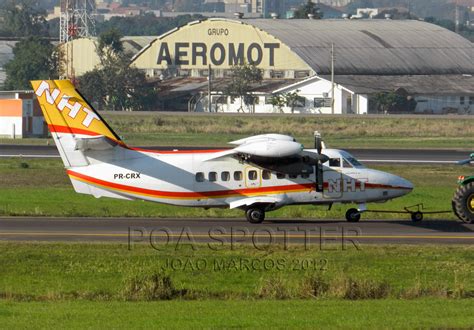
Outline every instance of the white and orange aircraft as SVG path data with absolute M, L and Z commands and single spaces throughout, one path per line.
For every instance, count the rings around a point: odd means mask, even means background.
M 259 135 L 231 142 L 234 148 L 226 150 L 188 150 L 154 151 L 132 148 L 126 145 L 81 95 L 69 80 L 45 80 L 31 82 L 47 123 L 76 192 L 96 196 L 134 200 L 138 199 L 182 206 L 210 208 L 215 207 L 238 208 L 244 210 L 248 221 L 252 223 L 261 223 L 264 219 L 265 213 L 287 205 L 307 204 L 332 206 L 333 203 L 356 203 L 360 207 L 349 209 L 346 214 L 347 221 L 359 221 L 362 212 L 367 210 L 366 203 L 386 201 L 409 193 L 414 188 L 410 182 L 398 176 L 364 167 L 355 158 L 345 151 L 325 148 L 318 133 L 315 133 L 315 149 L 306 149 L 291 136 L 276 134 Z

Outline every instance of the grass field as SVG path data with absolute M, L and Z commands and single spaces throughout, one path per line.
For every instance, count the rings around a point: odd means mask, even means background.
M 208 210 L 178 207 L 140 201 L 127 201 L 105 198 L 97 199 L 88 195 L 83 195 L 75 193 L 59 159 L 4 159 L 0 161 L 0 215 L 62 216 L 103 216 L 158 217 L 243 217 L 242 211 L 237 210 L 215 209 Z M 452 195 L 456 187 L 457 176 L 461 174 L 459 167 L 444 165 L 421 165 L 403 166 L 377 165 L 375 168 L 403 176 L 413 182 L 416 188 L 411 194 L 384 204 L 371 204 L 369 208 L 399 210 L 406 206 L 423 203 L 427 210 L 450 210 Z M 291 206 L 269 213 L 269 217 L 306 218 L 342 218 L 349 205 L 334 205 L 331 211 L 327 211 L 325 207 L 311 206 Z M 451 214 L 431 215 L 430 218 L 456 219 Z M 394 218 L 393 214 L 372 214 L 367 217 Z
M 156 326 L 177 328 L 182 326 L 207 327 L 261 326 L 284 327 L 404 328 L 411 327 L 469 327 L 474 325 L 474 318 L 469 311 L 474 307 L 474 246 L 363 246 L 359 249 L 309 250 L 296 246 L 286 250 L 272 245 L 272 250 L 260 251 L 248 246 L 240 246 L 235 249 L 212 250 L 201 244 L 196 249 L 167 247 L 157 251 L 144 244 L 135 245 L 129 250 L 125 244 L 4 243 L 0 244 L 0 324 L 7 328 L 22 328 L 29 324 L 33 327 L 95 327 L 119 328 Z M 229 265 L 234 261 L 243 259 L 258 260 L 260 266 L 247 268 L 233 267 L 216 268 L 216 261 Z M 324 268 L 292 268 L 293 260 L 326 260 Z M 197 259 L 206 261 L 206 266 L 167 268 L 168 260 L 190 261 L 197 265 Z M 283 267 L 264 267 L 265 260 L 284 260 Z M 168 281 L 149 280 L 154 276 Z
M 342 148 L 356 147 L 391 148 L 462 148 L 471 149 L 474 145 L 474 131 L 473 118 L 441 117 L 424 117 L 416 118 L 357 116 L 300 116 L 296 115 L 272 116 L 241 114 L 218 115 L 212 114 L 165 114 L 157 112 L 141 114 L 107 112 L 103 115 L 112 128 L 130 145 L 189 146 L 224 146 L 230 141 L 253 135 L 265 133 L 279 133 L 292 135 L 308 147 L 313 146 L 313 130 L 319 130 L 328 146 Z M 20 139 L 14 140 L 0 139 L 0 143 L 47 144 L 47 139 Z
M 198 328 L 250 328 L 347 329 L 369 329 L 472 328 L 474 321 L 470 312 L 474 306 L 474 300 L 453 300 L 448 303 L 443 299 L 431 299 L 412 300 L 408 302 L 394 299 L 386 300 L 345 301 L 336 300 L 312 301 L 302 300 L 280 301 L 219 301 L 213 300 L 191 301 L 127 302 L 92 302 L 88 301 L 42 302 L 0 302 L 0 320 L 4 328 L 15 329 L 58 328 L 87 329 L 126 329 L 165 328 L 169 329 Z

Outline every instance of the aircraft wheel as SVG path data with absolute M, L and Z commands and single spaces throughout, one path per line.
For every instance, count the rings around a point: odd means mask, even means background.
M 345 214 L 347 222 L 357 222 L 359 221 L 361 217 L 361 213 L 356 209 L 354 208 L 350 208 L 352 209 L 347 210 L 346 215 Z
M 459 187 L 456 191 L 453 197 L 452 203 L 454 212 L 463 222 L 468 223 L 474 223 L 474 181 L 465 185 Z
M 423 220 L 423 213 L 418 211 L 417 212 L 413 212 L 411 215 L 411 220 L 414 222 L 418 222 Z
M 257 208 L 250 208 L 246 210 L 246 217 L 248 221 L 249 222 L 255 224 L 262 223 L 265 217 L 265 212 L 263 209 Z

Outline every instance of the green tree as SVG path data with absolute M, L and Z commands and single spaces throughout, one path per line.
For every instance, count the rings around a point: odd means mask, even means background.
M 124 50 L 121 40 L 123 36 L 119 30 L 113 28 L 113 29 L 107 31 L 100 34 L 98 41 L 98 50 L 99 56 L 105 56 L 107 57 L 120 55 Z
M 103 74 L 104 73 L 102 69 L 97 69 L 97 68 L 82 75 L 78 81 L 78 86 L 81 92 L 86 98 L 86 99 L 91 100 L 92 106 L 97 109 L 105 109 L 105 97 L 107 93 L 104 83 Z
M 291 111 L 291 113 L 294 113 L 294 109 L 298 101 L 300 100 L 301 96 L 298 95 L 299 90 L 294 91 L 286 93 L 282 93 L 276 94 L 272 97 L 271 102 L 272 105 L 277 107 L 279 111 L 279 112 L 283 112 L 282 108 L 285 106 L 290 107 Z
M 57 54 L 54 47 L 49 41 L 39 37 L 29 37 L 17 43 L 13 49 L 14 58 L 5 65 L 6 77 L 4 89 L 31 89 L 30 80 L 46 79 L 57 78 Z
M 86 98 L 93 100 L 98 109 L 119 110 L 149 110 L 153 108 L 156 100 L 156 95 L 155 91 L 151 85 L 147 84 L 145 73 L 137 68 L 130 67 L 129 55 L 124 53 L 119 33 L 115 31 L 100 34 L 98 44 L 98 52 L 101 59 L 101 66 L 83 75 L 79 80 L 79 87 Z
M 284 98 L 283 98 L 282 94 L 276 94 L 271 97 L 270 101 L 274 108 L 275 106 L 281 114 L 282 112 L 283 114 L 283 107 L 284 107 L 286 103 Z
M 230 83 L 224 88 L 224 93 L 233 97 L 234 98 L 240 98 L 240 107 L 237 111 L 244 111 L 243 107 L 244 103 L 247 107 L 250 103 L 251 105 L 255 99 L 250 93 L 252 89 L 252 84 L 260 84 L 263 78 L 263 74 L 262 70 L 258 68 L 253 64 L 246 64 L 246 63 L 242 65 L 232 66 L 230 76 L 231 78 Z
M 0 29 L 0 33 L 4 35 L 17 37 L 40 36 L 48 36 L 48 26 L 45 18 L 47 14 L 45 10 L 39 8 L 35 0 L 23 0 L 17 1 L 11 0 L 7 0 L 4 4 L 0 6 L 0 22 L 3 22 Z
M 409 96 L 406 92 L 401 91 L 399 92 L 382 92 L 376 93 L 370 101 L 372 110 L 373 109 L 378 113 L 385 113 L 385 114 L 393 112 L 400 113 L 410 113 L 414 111 L 416 107 L 417 103 L 414 98 Z
M 323 17 L 323 12 L 319 9 L 321 8 L 317 7 L 315 3 L 310 0 L 307 1 L 307 2 L 296 9 L 293 15 L 293 18 L 300 19 L 309 19 L 308 15 L 312 14 L 314 19 L 322 19 Z

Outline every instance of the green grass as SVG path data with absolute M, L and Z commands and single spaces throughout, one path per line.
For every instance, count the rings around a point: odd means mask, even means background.
M 340 301 L 336 300 L 322 301 L 217 301 L 213 300 L 193 301 L 166 301 L 141 303 L 119 302 L 92 302 L 86 301 L 43 303 L 22 303 L 0 302 L 0 321 L 3 328 L 69 328 L 78 329 L 91 328 L 95 329 L 112 328 L 116 329 L 145 328 L 171 328 L 175 329 L 190 328 L 285 328 L 332 329 L 337 328 L 368 329 L 446 328 L 468 328 L 473 326 L 474 322 L 471 312 L 474 306 L 474 300 L 453 301 L 447 302 L 437 299 L 421 299 L 408 302 L 391 299 L 380 301 Z
M 336 147 L 400 147 L 405 148 L 416 147 L 420 148 L 435 147 L 463 147 L 472 148 L 474 140 L 474 127 L 471 120 L 464 118 L 445 118 L 439 117 L 433 118 L 425 117 L 419 118 L 381 117 L 299 116 L 273 116 L 235 115 L 189 114 L 185 116 L 154 113 L 139 116 L 107 113 L 105 117 L 113 128 L 128 141 L 139 144 L 152 143 L 156 145 L 164 144 L 203 145 L 216 145 L 221 146 L 232 140 L 252 135 L 266 133 L 279 133 L 292 135 L 307 146 L 313 146 L 313 131 L 319 129 L 328 145 Z
M 257 250 L 248 245 L 230 249 L 212 250 L 205 245 L 197 244 L 194 250 L 184 246 L 178 249 L 173 246 L 161 247 L 159 251 L 144 244 L 133 245 L 130 251 L 125 244 L 47 243 L 14 243 L 0 242 L 0 324 L 5 328 L 44 328 L 55 327 L 91 328 L 200 327 L 255 327 L 382 328 L 469 327 L 474 325 L 474 318 L 470 312 L 474 305 L 474 299 L 470 298 L 474 293 L 474 246 L 363 246 L 359 249 L 351 248 L 345 250 L 335 246 L 332 250 L 305 249 L 301 246 L 294 246 L 287 249 L 273 245 L 271 250 Z M 175 288 L 188 293 L 168 301 L 129 301 L 122 295 L 128 278 L 141 274 L 168 274 Z M 314 276 L 324 278 L 335 290 L 343 289 L 341 279 L 351 278 L 362 284 L 385 283 L 389 291 L 382 299 L 347 298 L 336 293 L 314 297 L 305 294 L 305 280 Z M 216 260 L 227 261 L 243 259 L 258 260 L 286 260 L 289 266 L 294 260 L 328 260 L 323 270 L 319 269 L 263 268 L 216 270 L 212 265 Z M 200 269 L 182 268 L 161 270 L 167 259 L 189 261 L 206 260 L 209 266 Z M 288 295 L 279 299 L 261 295 L 263 283 L 279 283 Z
M 311 248 L 307 250 L 302 246 L 292 246 L 285 250 L 282 246 L 272 245 L 270 249 L 258 250 L 249 245 L 241 245 L 214 250 L 203 244 L 195 244 L 194 249 L 189 246 L 162 245 L 157 250 L 146 244 L 135 244 L 129 249 L 126 244 L 98 243 L 24 243 L 0 242 L 0 323 L 3 328 L 128 328 L 161 327 L 165 328 L 200 327 L 257 327 L 380 328 L 470 327 L 474 325 L 474 318 L 470 312 L 474 305 L 474 246 L 436 246 L 428 245 L 418 246 L 364 245 L 357 249 L 352 245 L 345 249 L 334 244 L 330 249 Z M 165 301 L 142 299 L 131 301 L 125 293 L 132 278 L 155 274 L 170 277 L 174 288 L 183 294 Z M 331 288 L 317 296 L 309 294 L 308 279 L 323 279 Z M 258 260 L 257 267 L 221 269 L 212 265 L 223 262 L 229 264 L 241 260 Z M 179 260 L 184 264 L 205 260 L 207 265 L 198 269 L 188 266 L 169 268 L 167 260 Z M 294 268 L 294 264 L 306 260 L 317 260 L 318 267 Z M 381 286 L 385 288 L 381 295 L 368 298 L 363 294 Z M 285 266 L 281 268 L 260 266 L 266 259 Z M 272 296 L 268 285 L 285 294 Z M 358 294 L 348 296 L 349 290 Z
M 243 217 L 242 212 L 238 210 L 189 208 L 172 206 L 141 201 L 127 201 L 105 198 L 97 199 L 89 195 L 84 195 L 75 193 L 59 159 L 1 159 L 0 164 L 0 215 L 62 216 L 112 216 L 147 217 Z M 450 210 L 451 199 L 456 187 L 457 176 L 463 173 L 460 167 L 444 165 L 412 165 L 406 166 L 378 165 L 372 167 L 405 177 L 414 183 L 416 188 L 411 194 L 384 204 L 370 204 L 368 209 L 383 210 L 400 210 L 404 207 L 420 203 L 424 204 L 426 210 Z M 269 217 L 324 219 L 337 218 L 342 218 L 349 205 L 335 205 L 330 212 L 322 206 L 291 206 L 269 213 Z M 365 218 L 409 218 L 408 215 L 381 214 L 367 214 Z M 430 218 L 455 219 L 454 215 L 449 214 L 429 215 Z
M 358 249 L 350 245 L 344 249 L 338 245 L 321 250 L 317 244 L 307 250 L 302 246 L 290 246 L 286 250 L 281 246 L 273 245 L 267 249 L 259 250 L 249 245 L 235 246 L 231 249 L 230 243 L 216 250 L 205 244 L 183 245 L 169 244 L 155 249 L 145 243 L 132 245 L 129 250 L 127 244 L 95 243 L 14 243 L 0 242 L 0 295 L 5 300 L 17 301 L 95 300 L 122 300 L 126 281 L 132 276 L 143 274 L 168 274 L 175 288 L 187 292 L 180 299 L 188 300 L 217 298 L 222 300 L 235 299 L 266 299 L 269 295 L 262 296 L 262 288 L 267 280 L 280 283 L 288 298 L 311 298 L 306 294 L 304 282 L 307 277 L 319 275 L 330 284 L 333 291 L 321 295 L 321 299 L 328 298 L 351 299 L 336 290 L 345 290 L 343 282 L 350 278 L 359 281 L 368 281 L 367 287 L 386 282 L 390 289 L 384 296 L 391 298 L 402 298 L 423 296 L 446 297 L 467 297 L 474 294 L 474 246 L 435 246 L 431 245 L 415 246 L 379 246 L 363 245 Z M 222 263 L 229 264 L 243 259 L 258 260 L 254 267 L 228 267 L 223 269 L 216 265 Z M 292 262 L 300 260 L 316 260 L 318 266 L 298 267 Z M 207 263 L 198 269 L 184 263 L 196 263 L 199 258 Z M 181 260 L 182 266 L 167 267 L 169 260 Z M 263 267 L 263 260 L 275 261 L 275 266 Z M 282 267 L 276 267 L 277 260 L 281 260 Z
M 157 112 L 136 114 L 107 112 L 103 115 L 112 128 L 131 146 L 145 145 L 174 146 L 226 146 L 230 141 L 253 135 L 267 133 L 279 133 L 292 135 L 308 147 L 313 145 L 313 130 L 319 130 L 328 146 L 342 148 L 368 147 L 375 148 L 459 148 L 472 149 L 474 144 L 474 127 L 472 119 L 464 117 L 410 117 L 406 118 L 389 116 L 385 117 L 375 116 L 304 116 L 292 115 L 273 116 L 238 114 L 217 115 L 213 114 L 165 114 Z M 51 143 L 50 139 L 0 139 L 0 143 L 41 144 Z

